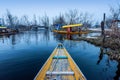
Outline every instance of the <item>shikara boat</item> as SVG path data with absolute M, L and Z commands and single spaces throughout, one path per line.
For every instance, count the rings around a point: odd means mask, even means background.
M 35 80 L 86 80 L 85 76 L 83 74 L 76 64 L 73 60 L 71 56 L 69 54 L 65 48 L 62 44 L 58 44 L 58 45 L 53 52 L 46 62 L 38 73 L 34 79 Z
M 82 31 L 78 32 L 80 31 L 71 32 L 59 30 L 54 30 L 52 31 L 57 33 L 64 34 L 87 34 L 89 32 L 87 31 Z
M 83 25 L 81 24 L 72 24 L 70 25 L 61 26 L 63 27 L 61 28 L 65 30 L 54 30 L 52 31 L 57 33 L 64 34 L 87 34 L 89 32 L 85 30 L 73 31 L 70 30 L 75 27 L 79 27 Z

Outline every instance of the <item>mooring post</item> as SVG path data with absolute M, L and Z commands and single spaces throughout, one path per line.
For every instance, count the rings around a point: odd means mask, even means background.
M 104 31 L 105 25 L 105 12 L 103 16 L 103 21 L 101 23 L 101 32 L 102 30 L 101 34 L 104 35 Z
M 105 18 L 106 14 L 104 13 L 103 20 L 105 25 Z

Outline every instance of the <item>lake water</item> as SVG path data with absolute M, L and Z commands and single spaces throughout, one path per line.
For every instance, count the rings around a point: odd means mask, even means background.
M 75 36 L 71 38 L 71 36 L 69 35 L 65 35 L 65 36 L 57 34 L 55 34 L 51 32 L 43 30 L 35 32 L 33 31 L 26 32 L 22 32 L 18 34 L 9 36 L 0 36 L 0 80 L 33 80 L 36 75 L 48 58 L 58 43 L 63 43 L 63 44 L 66 48 L 70 54 L 73 59 L 81 70 L 88 80 L 119 80 L 120 74 L 120 62 L 119 62 L 115 60 L 111 60 L 110 58 L 105 52 L 106 49 L 104 49 L 101 47 L 97 47 L 84 41 L 74 40 Z M 77 37 L 80 36 L 79 34 Z

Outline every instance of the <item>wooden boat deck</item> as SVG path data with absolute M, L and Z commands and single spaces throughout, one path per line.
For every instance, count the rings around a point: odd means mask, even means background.
M 34 80 L 86 80 L 86 79 L 82 73 L 73 60 L 64 47 L 60 44 L 59 44 L 48 59 L 47 61 L 37 75 Z

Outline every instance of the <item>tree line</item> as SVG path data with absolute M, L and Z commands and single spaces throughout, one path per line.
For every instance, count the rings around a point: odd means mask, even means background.
M 78 12 L 78 10 L 74 9 L 75 10 L 70 10 L 62 14 L 61 13 L 57 16 L 55 16 L 52 20 L 53 21 L 49 21 L 51 20 L 48 15 L 47 14 L 43 14 L 45 15 L 41 17 L 39 15 L 39 17 L 34 14 L 33 17 L 33 19 L 28 19 L 30 18 L 26 15 L 22 16 L 23 17 L 18 17 L 14 15 L 8 10 L 6 10 L 6 14 L 1 18 L 1 24 L 10 28 L 14 28 L 14 29 L 18 28 L 23 27 L 27 29 L 29 29 L 33 26 L 35 25 L 36 26 L 47 26 L 47 27 L 51 26 L 55 24 L 60 24 L 65 25 L 70 24 L 83 23 L 84 26 L 88 27 L 92 25 L 92 18 L 91 20 L 92 16 L 90 14 L 86 13 Z
M 53 17 L 52 22 L 51 20 L 47 14 L 43 14 L 45 15 L 41 17 L 40 16 L 36 16 L 34 13 L 33 18 L 34 19 L 28 19 L 30 18 L 26 15 L 21 16 L 23 17 L 18 17 L 14 15 L 8 10 L 6 10 L 6 14 L 1 18 L 1 21 L 2 25 L 12 28 L 16 28 L 14 29 L 18 28 L 23 27 L 27 29 L 29 29 L 33 26 L 35 25 L 38 26 L 45 26 L 49 27 L 55 24 L 59 24 L 66 25 L 71 24 L 82 23 L 84 27 L 89 28 L 87 27 L 92 27 L 92 25 L 95 25 L 96 26 L 101 24 L 96 21 L 93 21 L 93 15 L 92 15 L 88 13 L 79 12 L 77 9 L 72 9 L 74 10 L 68 10 L 67 12 L 63 13 L 61 13 L 57 16 Z M 118 3 L 117 8 L 115 7 L 110 7 L 110 15 L 107 16 L 106 21 L 105 23 L 107 27 L 111 28 L 112 26 L 113 20 L 119 20 L 120 16 L 120 6 Z M 92 22 L 96 22 L 96 24 L 94 23 Z

